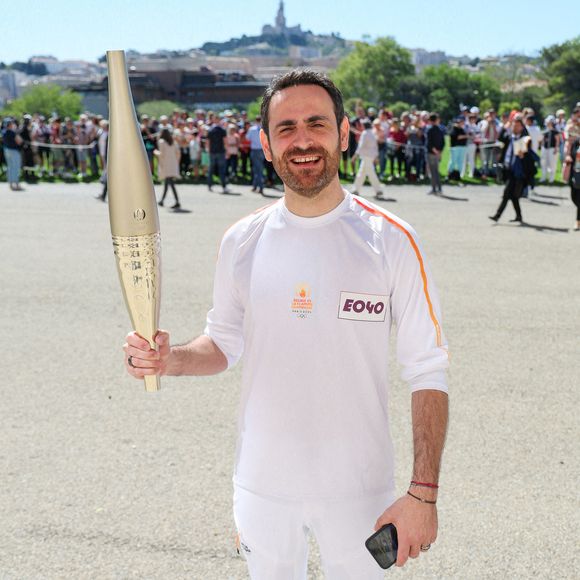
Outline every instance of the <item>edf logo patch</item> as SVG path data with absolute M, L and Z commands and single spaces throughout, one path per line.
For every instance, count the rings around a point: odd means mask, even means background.
M 388 299 L 388 295 L 376 295 L 347 292 L 340 292 L 339 315 L 337 316 L 341 319 L 361 321 L 381 322 L 385 321 Z

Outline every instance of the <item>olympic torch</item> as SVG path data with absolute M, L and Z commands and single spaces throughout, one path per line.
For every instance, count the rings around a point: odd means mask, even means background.
M 159 320 L 161 275 L 160 266 L 160 231 L 156 200 L 149 164 L 135 113 L 126 65 L 124 51 L 107 51 L 109 95 L 109 130 L 107 166 L 110 224 L 118 272 L 127 308 L 135 331 L 149 342 L 152 348 L 157 349 L 154 339 Z M 149 392 L 159 391 L 159 376 L 145 376 L 145 389 Z

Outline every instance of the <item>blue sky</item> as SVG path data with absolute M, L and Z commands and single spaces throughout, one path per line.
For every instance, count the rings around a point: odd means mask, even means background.
M 244 34 L 258 35 L 264 23 L 272 23 L 278 6 L 278 0 L 129 0 L 19 0 L 12 2 L 3 2 L 0 10 L 3 26 L 0 60 L 8 63 L 39 54 L 50 54 L 60 59 L 75 58 L 94 60 L 108 49 L 117 48 L 151 52 L 157 49 L 188 49 L 212 40 L 221 41 Z M 580 33 L 580 4 L 575 0 L 485 0 L 481 2 L 450 0 L 435 2 L 429 0 L 286 0 L 285 9 L 288 25 L 299 25 L 316 33 L 338 32 L 345 38 L 359 40 L 364 37 L 393 36 L 403 47 L 442 50 L 452 55 L 488 56 L 514 51 L 533 55 L 542 47 L 572 38 Z

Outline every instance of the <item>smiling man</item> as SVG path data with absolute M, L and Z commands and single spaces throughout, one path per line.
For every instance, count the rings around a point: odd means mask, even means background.
M 158 354 L 133 332 L 125 344 L 127 370 L 138 379 L 147 374 L 212 375 L 232 366 L 243 356 L 244 364 L 234 482 L 234 516 L 251 576 L 255 580 L 307 579 L 307 534 L 312 533 L 319 544 L 323 569 L 328 580 L 382 578 L 382 572 L 364 547 L 365 539 L 387 522 L 396 525 L 399 541 L 398 566 L 428 550 L 438 534 L 436 504 L 440 463 L 447 425 L 447 349 L 441 328 L 437 294 L 414 231 L 402 220 L 342 188 L 338 176 L 339 158 L 348 145 L 349 123 L 344 114 L 341 93 L 326 76 L 309 70 L 296 70 L 274 80 L 263 96 L 261 146 L 285 184 L 285 198 L 236 223 L 223 237 L 216 269 L 213 308 L 208 314 L 205 334 L 185 345 L 169 347 L 169 335 L 162 330 L 157 334 Z M 395 501 L 393 448 L 390 433 L 388 407 L 388 343 L 392 324 L 396 327 L 398 359 L 412 394 L 414 461 L 409 491 Z

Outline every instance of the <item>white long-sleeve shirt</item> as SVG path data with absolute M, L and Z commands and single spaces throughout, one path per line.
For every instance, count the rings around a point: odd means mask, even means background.
M 378 146 L 377 139 L 375 135 L 371 129 L 365 129 L 362 133 L 358 143 L 356 153 L 359 157 L 364 158 L 369 158 L 374 159 L 378 157 Z
M 234 482 L 238 485 L 260 494 L 290 498 L 332 498 L 360 496 L 392 490 L 394 462 L 388 411 L 389 378 L 388 363 L 389 337 L 392 323 L 396 325 L 398 359 L 411 390 L 432 389 L 447 391 L 446 372 L 449 357 L 441 328 L 437 293 L 414 230 L 407 224 L 387 211 L 345 191 L 344 201 L 332 211 L 319 217 L 303 218 L 289 212 L 283 199 L 230 227 L 222 242 L 216 268 L 213 309 L 208 313 L 206 332 L 224 353 L 231 367 L 243 355 L 244 366 Z

